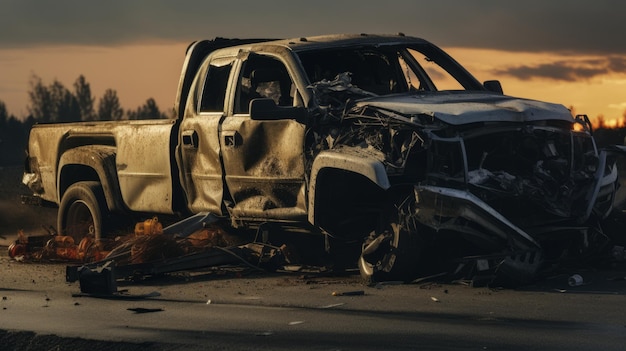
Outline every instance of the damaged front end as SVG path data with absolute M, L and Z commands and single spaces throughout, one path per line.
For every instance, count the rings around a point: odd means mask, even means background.
M 485 274 L 500 278 L 500 283 L 523 284 L 533 279 L 542 268 L 560 263 L 566 260 L 582 262 L 605 248 L 607 242 L 599 223 L 610 214 L 618 182 L 617 170 L 613 159 L 604 151 L 598 151 L 587 119 L 578 116 L 572 124 L 558 120 L 546 120 L 517 123 L 506 121 L 490 121 L 451 126 L 422 125 L 421 133 L 423 140 L 419 149 L 412 149 L 403 160 L 422 160 L 424 169 L 414 173 L 416 180 L 408 200 L 410 204 L 401 211 L 398 222 L 403 227 L 395 232 L 407 231 L 409 235 L 419 236 L 419 241 L 428 247 L 415 263 L 424 268 L 416 270 L 424 274 L 433 274 L 438 269 L 456 270 L 469 269 L 472 275 Z M 383 271 L 389 271 L 388 258 L 374 261 Z M 391 251 L 402 252 L 391 241 Z M 413 138 L 401 144 L 414 146 Z
M 307 158 L 314 164 L 306 166 L 315 177 L 320 168 L 318 158 L 333 159 L 325 164 L 345 171 L 328 171 L 333 180 L 317 180 L 315 190 L 333 188 L 333 194 L 323 207 L 316 204 L 315 222 L 332 235 L 345 235 L 353 227 L 366 234 L 359 260 L 361 275 L 370 280 L 410 280 L 417 277 L 465 271 L 475 275 L 505 275 L 515 284 L 530 281 L 541 269 L 569 259 L 579 261 L 592 257 L 608 244 L 600 223 L 611 213 L 618 184 L 618 173 L 613 156 L 597 147 L 592 134 L 591 124 L 586 116 L 572 117 L 571 112 L 562 105 L 504 95 L 498 81 L 479 83 L 445 55 L 431 48 L 413 44 L 399 48 L 355 48 L 330 52 L 313 60 L 305 55 L 301 57 L 310 78 L 326 77 L 308 86 L 317 104 Z M 323 74 L 326 62 L 339 62 L 346 57 L 350 58 L 349 71 L 339 71 L 333 81 Z M 332 226 L 345 218 L 357 218 L 350 225 Z M 356 239 L 358 234 L 350 233 L 348 239 Z
M 403 280 L 440 273 L 441 271 L 499 276 L 506 284 L 528 283 L 543 268 L 568 260 L 583 260 L 604 249 L 607 242 L 599 223 L 611 213 L 618 182 L 615 160 L 596 146 L 588 119 L 584 115 L 573 119 L 560 113 L 556 119 L 538 115 L 536 106 L 516 106 L 515 114 L 537 116 L 533 118 L 478 118 L 471 104 L 466 105 L 469 114 L 464 123 L 444 117 L 439 118 L 438 113 L 407 113 L 406 105 L 395 105 L 384 98 L 366 98 L 345 108 L 339 122 L 331 125 L 319 137 L 316 146 L 336 150 L 346 149 L 376 150 L 390 180 L 387 199 L 395 210 L 386 220 L 387 225 L 372 233 L 364 243 L 359 265 L 364 276 L 377 280 Z M 508 101 L 494 103 L 491 112 L 495 111 Z
M 579 116 L 575 122 L 584 127 L 580 132 L 562 125 L 543 122 L 518 126 L 488 126 L 465 132 L 461 138 L 436 137 L 433 141 L 433 167 L 426 184 L 416 186 L 416 199 L 422 210 L 416 214 L 421 222 L 436 230 L 450 230 L 494 243 L 502 243 L 501 248 L 514 253 L 534 252 L 551 265 L 567 260 L 580 262 L 591 257 L 604 247 L 607 241 L 598 223 L 611 213 L 618 178 L 615 163 L 605 151 L 598 151 L 589 130 L 588 121 Z M 541 261 L 530 267 L 520 265 L 514 254 L 501 262 L 503 270 L 533 270 L 524 275 L 530 278 L 535 270 L 539 269 Z

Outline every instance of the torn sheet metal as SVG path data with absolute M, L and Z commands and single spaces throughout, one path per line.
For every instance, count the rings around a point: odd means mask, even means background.
M 462 232 L 481 237 L 481 240 L 497 240 L 504 244 L 510 244 L 518 250 L 540 249 L 540 244 L 529 235 L 476 196 L 466 191 L 432 186 L 415 186 L 416 201 L 419 207 L 416 215 L 419 220 L 437 230 L 447 229 Z M 481 226 L 479 228 L 467 226 L 465 220 Z

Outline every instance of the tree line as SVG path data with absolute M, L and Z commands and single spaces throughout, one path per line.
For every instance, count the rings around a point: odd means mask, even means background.
M 124 110 L 121 106 L 116 91 L 112 89 L 107 89 L 95 105 L 96 99 L 92 96 L 90 85 L 82 74 L 77 78 L 73 85 L 73 90 L 70 90 L 57 80 L 48 85 L 44 84 L 39 76 L 33 75 L 29 81 L 30 88 L 28 92 L 29 101 L 28 112 L 37 122 L 59 122 L 82 121 L 113 120 L 129 120 L 148 119 L 169 118 L 167 114 L 160 111 L 154 99 L 150 98 L 141 106 L 134 110 Z
M 127 120 L 154 119 L 173 118 L 173 111 L 162 112 L 153 98 L 148 98 L 144 104 L 134 109 L 125 110 L 121 105 L 116 91 L 108 88 L 101 97 L 96 100 L 91 91 L 90 85 L 83 75 L 79 75 L 70 90 L 56 79 L 51 84 L 45 84 L 39 76 L 32 75 L 29 82 L 27 111 L 29 115 L 22 121 L 7 111 L 6 104 L 0 99 L 0 166 L 17 165 L 24 161 L 30 128 L 37 123 L 50 123 L 84 121 Z

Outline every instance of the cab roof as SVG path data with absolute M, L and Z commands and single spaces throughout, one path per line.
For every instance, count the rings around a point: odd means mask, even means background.
M 423 39 L 414 37 L 406 36 L 400 33 L 395 35 L 383 34 L 343 34 L 325 35 L 285 39 L 236 39 L 214 38 L 213 43 L 223 42 L 223 47 L 247 47 L 270 46 L 287 48 L 295 52 L 337 47 L 344 47 L 366 45 L 383 45 L 406 44 L 431 44 Z M 229 46 L 227 42 L 232 43 Z

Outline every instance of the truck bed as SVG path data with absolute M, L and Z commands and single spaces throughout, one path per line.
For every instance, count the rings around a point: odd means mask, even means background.
M 93 164 L 98 178 L 105 188 L 118 189 L 124 206 L 133 211 L 146 211 L 164 213 L 172 213 L 172 206 L 174 174 L 177 170 L 173 155 L 177 139 L 175 131 L 176 120 L 160 120 L 151 120 L 91 122 L 81 122 L 53 124 L 36 124 L 31 130 L 29 146 L 30 171 L 41 184 L 39 195 L 42 199 L 59 204 L 65 185 L 59 182 L 61 172 L 81 172 L 80 164 Z M 106 199 L 110 207 L 113 202 Z M 101 158 L 102 163 L 96 159 Z

